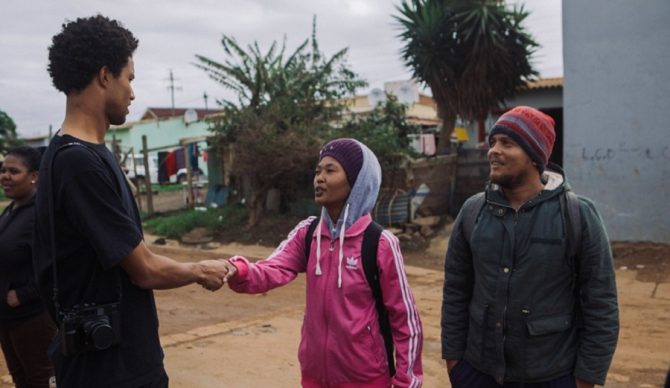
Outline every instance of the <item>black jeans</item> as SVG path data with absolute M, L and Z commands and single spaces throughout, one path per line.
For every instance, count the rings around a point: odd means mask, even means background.
M 460 360 L 455 367 L 454 366 L 449 374 L 450 380 L 453 388 L 522 388 L 576 388 L 576 382 L 574 376 L 570 375 L 563 376 L 549 381 L 536 383 L 505 382 L 502 386 L 497 383 L 493 377 L 483 373 L 473 367 L 466 360 Z
M 0 324 L 0 343 L 10 373 L 17 388 L 49 388 L 49 379 L 55 374 L 47 353 L 47 349 L 57 330 L 55 325 L 48 313 L 44 312 L 40 314 L 12 324 Z

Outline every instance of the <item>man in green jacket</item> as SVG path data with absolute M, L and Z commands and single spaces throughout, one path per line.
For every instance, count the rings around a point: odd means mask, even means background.
M 474 197 L 466 201 L 455 222 L 446 257 L 442 312 L 442 352 L 453 388 L 516 387 L 591 387 L 604 384 L 616 345 L 619 330 L 617 296 L 611 249 L 603 223 L 592 202 L 584 197 L 573 197 L 577 217 L 569 217 L 566 204 L 567 193 L 570 189 L 559 168 L 546 169 L 555 138 L 554 119 L 533 108 L 519 106 L 502 115 L 490 132 L 489 143 L 490 182 L 480 200 Z

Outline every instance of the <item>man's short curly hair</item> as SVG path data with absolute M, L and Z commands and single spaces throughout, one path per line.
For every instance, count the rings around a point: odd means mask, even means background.
M 122 26 L 118 21 L 99 15 L 87 18 L 79 18 L 74 21 L 68 21 L 62 26 L 63 30 L 52 38 L 52 44 L 49 48 L 49 60 L 48 71 L 56 88 L 66 94 L 83 90 L 103 66 L 107 66 L 116 78 L 138 46 L 138 41 L 131 32 Z

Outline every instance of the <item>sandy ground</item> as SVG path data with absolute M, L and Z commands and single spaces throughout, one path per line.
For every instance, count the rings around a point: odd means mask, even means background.
M 299 387 L 299 368 L 296 357 L 304 300 L 304 277 L 300 276 L 291 284 L 262 295 L 238 295 L 225 288 L 213 293 L 194 285 L 175 290 L 157 291 L 156 296 L 161 325 L 160 333 L 166 356 L 166 365 L 173 387 Z M 670 260 L 670 246 L 664 246 L 653 256 L 642 254 L 636 259 L 634 250 L 617 262 L 617 279 L 621 312 L 621 334 L 606 387 L 661 387 L 670 364 Z M 449 383 L 440 355 L 439 329 L 442 277 L 440 267 L 443 245 L 439 244 L 425 251 L 405 254 L 409 280 L 417 302 L 424 328 L 424 361 L 425 387 L 448 387 Z M 272 249 L 260 246 L 227 245 L 215 250 L 203 250 L 169 245 L 152 247 L 155 251 L 183 261 L 226 256 L 242 252 L 251 257 L 265 257 Z M 0 387 L 12 386 L 5 365 L 0 360 Z M 431 256 L 431 250 L 440 254 Z

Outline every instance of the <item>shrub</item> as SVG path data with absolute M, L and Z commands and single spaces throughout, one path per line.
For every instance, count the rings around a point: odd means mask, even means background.
M 148 220 L 144 223 L 145 228 L 152 233 L 170 238 L 178 238 L 189 231 L 197 227 L 201 227 L 205 228 L 213 233 L 220 232 L 228 229 L 241 227 L 245 222 L 247 215 L 246 209 L 240 205 L 227 205 L 220 208 L 209 208 L 205 211 L 187 210 L 178 212 L 167 216 L 155 218 Z

